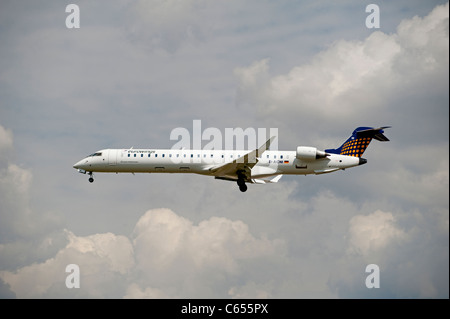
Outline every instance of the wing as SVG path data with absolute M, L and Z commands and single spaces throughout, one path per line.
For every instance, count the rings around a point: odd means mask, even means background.
M 241 157 L 230 162 L 213 167 L 209 169 L 211 175 L 215 176 L 215 178 L 220 179 L 236 181 L 237 179 L 241 177 L 247 182 L 251 182 L 251 170 L 256 164 L 261 156 L 269 147 L 275 138 L 275 136 L 273 136 L 268 140 L 260 147 L 248 153 Z

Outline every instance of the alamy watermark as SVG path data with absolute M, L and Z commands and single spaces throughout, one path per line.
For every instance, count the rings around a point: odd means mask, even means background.
M 67 288 L 69 289 L 76 288 L 80 288 L 80 269 L 78 265 L 76 264 L 70 264 L 66 266 L 65 271 L 66 273 L 70 273 L 66 278 L 65 283 Z
M 193 120 L 192 132 L 183 127 L 178 127 L 172 130 L 170 134 L 170 140 L 177 141 L 170 149 L 178 152 L 170 152 L 171 160 L 175 163 L 223 163 L 232 160 L 245 161 L 245 159 L 240 157 L 242 155 L 257 149 L 266 143 L 270 138 L 274 137 L 270 145 L 270 150 L 278 150 L 278 128 L 257 128 L 257 129 L 250 127 L 245 129 L 241 128 L 225 128 L 223 135 L 220 129 L 213 127 L 209 127 L 203 130 L 201 120 Z M 222 151 L 227 150 L 234 150 L 235 155 L 227 151 L 227 155 L 231 158 L 225 158 L 225 152 L 210 152 L 214 150 Z M 257 159 L 248 159 L 254 161 Z
M 65 12 L 70 14 L 66 17 L 65 24 L 68 29 L 76 29 L 80 28 L 80 7 L 76 4 L 70 4 L 65 7 Z M 370 13 L 366 18 L 365 23 L 366 27 L 370 29 L 374 28 L 379 29 L 380 27 L 380 7 L 376 4 L 370 4 L 366 6 L 365 11 L 366 13 Z
M 69 29 L 76 28 L 76 29 L 80 28 L 80 9 L 78 5 L 74 4 L 69 4 L 68 6 L 67 4 L 65 11 L 66 13 L 70 13 L 66 18 L 65 23 L 67 28 Z
M 368 266 L 367 264 L 365 271 L 366 273 L 370 273 L 366 278 L 365 283 L 366 287 L 370 289 L 375 288 L 380 288 L 380 269 L 378 265 L 374 264 L 369 264 Z
M 370 13 L 366 18 L 365 23 L 366 27 L 370 29 L 374 28 L 379 29 L 380 27 L 380 9 L 378 5 L 374 4 L 370 4 L 366 6 L 366 10 L 365 10 L 368 14 L 370 11 Z

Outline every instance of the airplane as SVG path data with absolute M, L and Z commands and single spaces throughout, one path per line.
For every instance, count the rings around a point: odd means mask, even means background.
M 274 135 L 257 149 L 250 151 L 229 150 L 143 149 L 104 149 L 96 152 L 77 162 L 73 167 L 81 173 L 89 175 L 89 183 L 94 181 L 93 172 L 125 173 L 192 173 L 214 177 L 216 179 L 236 182 L 241 192 L 247 192 L 247 183 L 260 184 L 277 183 L 283 175 L 305 175 L 312 174 L 319 175 L 366 164 L 367 160 L 361 157 L 372 139 L 384 142 L 390 140 L 383 134 L 385 129 L 391 126 L 385 126 L 380 128 L 364 127 L 359 127 L 355 129 L 350 137 L 339 147 L 335 149 L 326 149 L 322 151 L 310 146 L 298 146 L 296 151 L 290 151 L 268 150 L 275 137 Z

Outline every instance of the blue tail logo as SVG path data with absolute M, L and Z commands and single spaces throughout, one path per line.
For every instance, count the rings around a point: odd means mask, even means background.
M 390 141 L 383 133 L 385 128 L 389 128 L 391 126 L 386 126 L 378 128 L 364 127 L 359 127 L 354 130 L 352 134 L 339 148 L 335 149 L 326 149 L 325 152 L 330 153 L 351 156 L 357 157 L 361 157 L 364 152 L 369 144 L 373 139 L 380 141 Z

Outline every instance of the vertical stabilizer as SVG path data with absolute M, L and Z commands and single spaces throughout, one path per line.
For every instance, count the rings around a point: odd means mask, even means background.
M 372 140 L 373 139 L 380 141 L 390 141 L 383 133 L 385 128 L 389 128 L 389 125 L 384 127 L 377 128 L 365 127 L 359 127 L 354 130 L 352 134 L 339 148 L 335 149 L 326 149 L 325 152 L 330 153 L 351 156 L 357 157 L 361 157 L 364 152 Z

